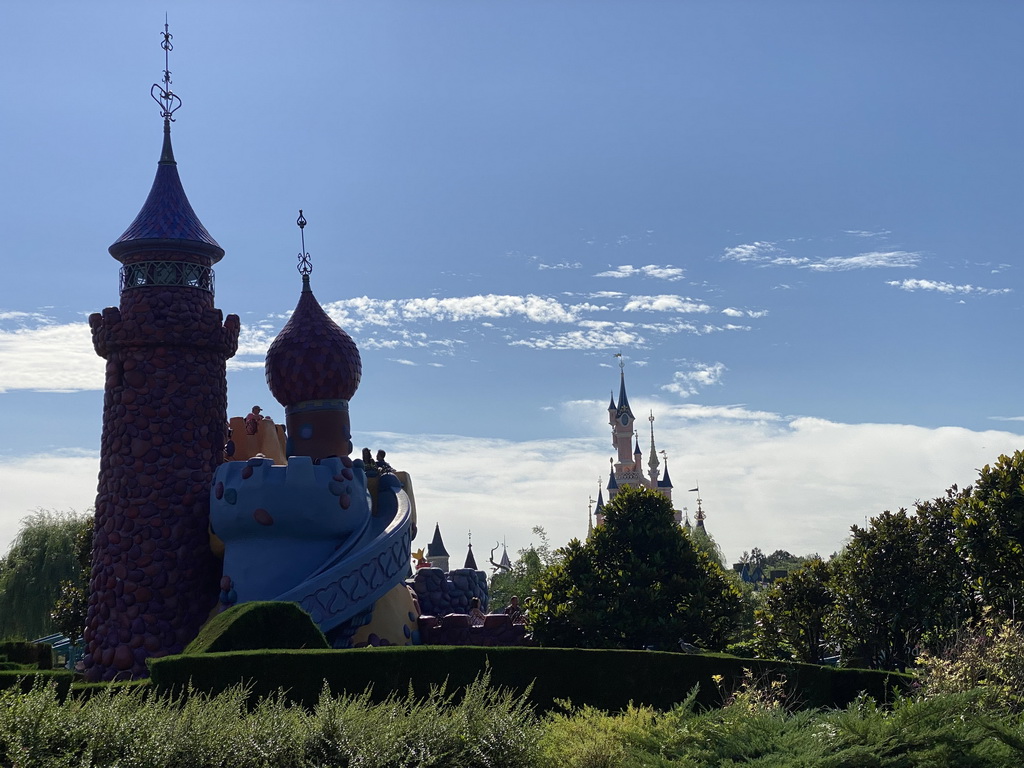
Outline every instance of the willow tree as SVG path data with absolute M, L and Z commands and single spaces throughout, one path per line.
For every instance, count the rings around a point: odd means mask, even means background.
M 81 568 L 76 550 L 76 538 L 83 525 L 84 516 L 71 512 L 37 510 L 22 520 L 20 530 L 6 555 L 0 559 L 0 638 L 31 639 L 49 634 L 54 630 L 51 613 L 61 589 L 61 582 L 81 579 Z

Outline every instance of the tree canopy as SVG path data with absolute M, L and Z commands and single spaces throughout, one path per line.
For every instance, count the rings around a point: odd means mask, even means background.
M 952 486 L 944 496 L 916 504 L 914 511 L 882 512 L 863 527 L 853 526 L 847 546 L 826 563 L 811 562 L 778 582 L 761 596 L 752 646 L 766 653 L 816 662 L 825 649 L 839 653 L 846 663 L 901 670 L 913 662 L 921 651 L 939 651 L 953 639 L 964 625 L 990 611 L 1000 618 L 1013 619 L 1024 600 L 1024 453 L 1019 451 L 981 469 L 977 485 L 963 489 Z
M 574 539 L 558 552 L 562 560 L 545 571 L 538 584 L 531 611 L 531 623 L 535 638 L 544 645 L 598 648 L 643 648 L 674 649 L 680 640 L 708 648 L 722 648 L 740 609 L 740 593 L 718 563 L 695 546 L 675 522 L 671 503 L 662 495 L 646 489 L 624 488 L 604 509 L 604 521 L 584 543 Z
M 76 547 L 76 538 L 83 525 L 83 516 L 74 513 L 37 510 L 22 520 L 21 529 L 7 553 L 0 561 L 0 636 L 21 639 L 32 639 L 52 633 L 54 629 L 51 613 L 64 581 L 78 581 L 81 577 L 81 568 Z
M 489 587 L 489 611 L 498 613 L 507 605 L 513 596 L 519 597 L 522 605 L 528 609 L 537 584 L 545 569 L 557 562 L 559 556 L 551 549 L 546 531 L 542 526 L 536 526 L 531 530 L 540 542 L 518 550 L 518 559 L 514 562 L 510 571 L 497 573 L 492 577 Z

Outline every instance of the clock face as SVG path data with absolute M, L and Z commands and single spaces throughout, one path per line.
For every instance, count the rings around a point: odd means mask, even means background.
M 628 414 L 624 413 L 619 418 L 620 422 L 623 426 L 627 426 L 628 424 L 629 419 Z

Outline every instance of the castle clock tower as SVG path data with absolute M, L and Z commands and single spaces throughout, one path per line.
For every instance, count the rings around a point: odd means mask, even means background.
M 617 404 L 613 400 L 609 407 L 609 422 L 612 428 L 612 443 L 616 453 L 616 459 L 613 466 L 613 473 L 617 485 L 641 486 L 647 484 L 639 463 L 639 446 L 634 440 L 636 419 L 631 409 L 626 392 L 624 376 L 624 362 L 620 360 L 620 391 Z M 610 493 L 610 499 L 615 495 Z
M 239 329 L 238 316 L 224 317 L 214 305 L 214 266 L 225 253 L 197 218 L 182 188 L 171 144 L 170 125 L 181 101 L 172 91 L 167 59 L 172 37 L 164 26 L 165 66 L 163 84 L 152 87 L 163 118 L 163 145 L 153 186 L 139 214 L 108 252 L 121 263 L 119 304 L 89 318 L 95 350 L 106 362 L 101 453 L 84 661 L 89 681 L 146 677 L 146 658 L 179 652 L 193 639 L 217 602 L 220 565 L 209 548 L 209 490 L 212 474 L 222 460 L 226 434 L 226 360 L 235 354 Z

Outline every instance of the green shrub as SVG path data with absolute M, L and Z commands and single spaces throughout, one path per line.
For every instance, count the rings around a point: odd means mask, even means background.
M 24 641 L 2 641 L 0 645 L 0 655 L 6 657 L 6 661 L 33 666 L 44 670 L 52 668 L 52 650 L 50 644 Z
M 926 697 L 952 693 L 962 693 L 976 689 L 980 690 L 982 702 L 987 707 L 1024 713 L 1024 628 L 1019 622 L 998 618 L 987 609 L 980 620 L 964 626 L 945 652 L 937 655 L 923 654 L 918 661 L 922 694 Z
M 150 661 L 151 678 L 158 691 L 179 693 L 190 684 L 200 691 L 214 693 L 244 682 L 257 698 L 285 688 L 292 700 L 314 707 L 325 681 L 334 694 L 358 694 L 372 684 L 374 701 L 381 701 L 394 693 L 401 695 L 410 690 L 420 696 L 445 683 L 457 693 L 489 668 L 493 683 L 530 697 L 530 702 L 542 712 L 554 708 L 558 700 L 571 699 L 573 703 L 610 711 L 625 710 L 630 702 L 668 711 L 698 686 L 697 703 L 708 707 L 722 704 L 714 676 L 721 676 L 729 691 L 740 686 L 748 669 L 757 677 L 785 676 L 788 693 L 803 707 L 845 706 L 863 690 L 884 702 L 891 697 L 891 688 L 906 689 L 913 678 L 900 674 L 731 657 L 721 654 L 690 655 L 657 652 L 571 649 L 416 646 L 405 648 L 372 648 L 337 651 L 307 651 L 285 650 L 170 656 Z
M 234 606 L 212 618 L 200 631 L 197 637 L 184 650 L 184 654 L 193 654 L 261 649 L 326 649 L 330 647 L 323 634 L 308 614 L 295 603 L 275 602 L 250 602 Z
M 13 689 L 24 691 L 30 690 L 37 681 L 53 681 L 62 696 L 66 696 L 74 675 L 68 670 L 34 670 L 21 668 L 23 669 L 0 671 L 0 690 Z

